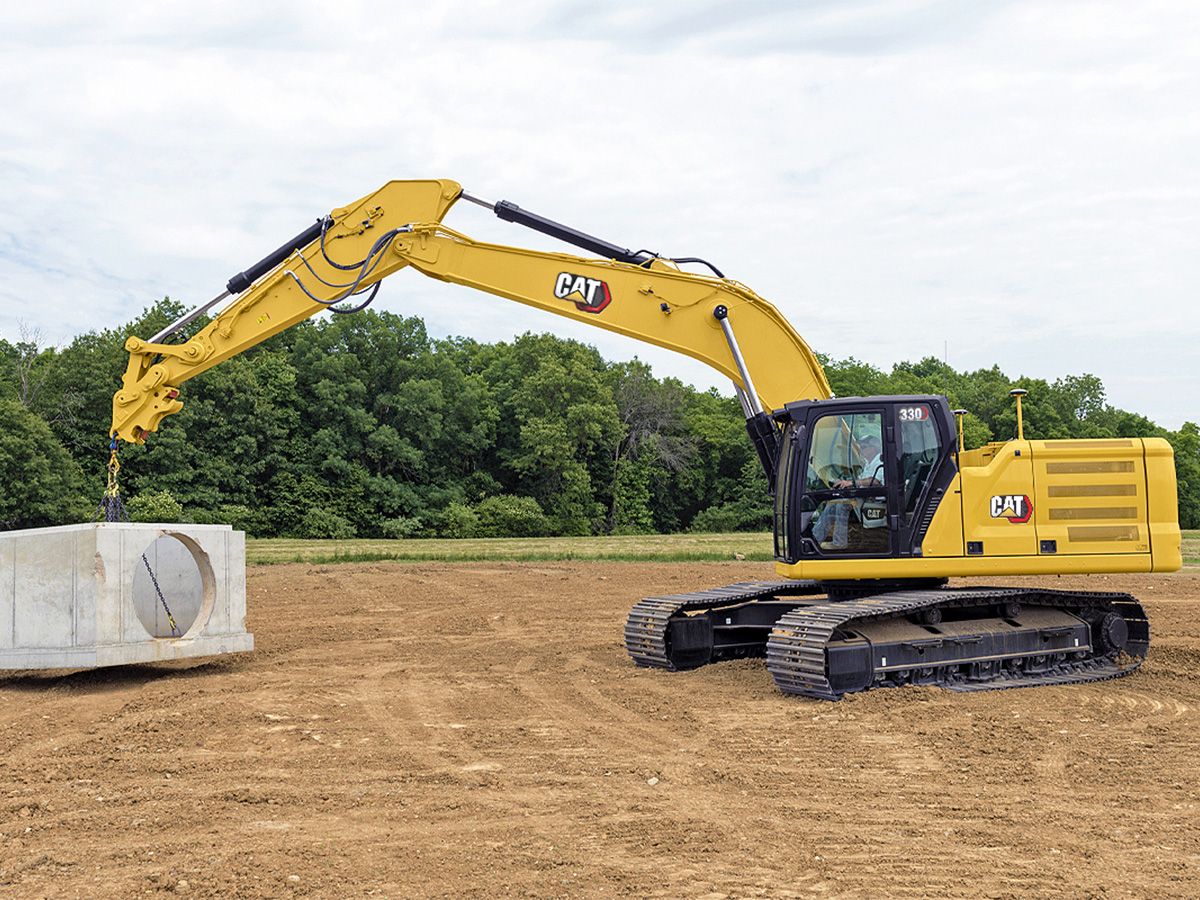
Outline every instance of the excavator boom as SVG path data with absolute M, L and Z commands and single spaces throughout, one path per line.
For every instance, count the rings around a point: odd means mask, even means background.
M 741 283 L 718 276 L 683 271 L 672 261 L 618 247 L 503 202 L 490 204 L 466 195 L 470 201 L 492 208 L 499 216 L 613 258 L 598 259 L 484 243 L 442 224 L 443 217 L 464 193 L 460 185 L 450 180 L 392 181 L 374 193 L 332 213 L 256 265 L 230 279 L 227 293 L 240 295 L 194 336 L 178 344 L 163 343 L 170 329 L 148 342 L 132 336 L 125 345 L 131 355 L 121 389 L 114 397 L 111 436 L 130 442 L 141 442 L 182 405 L 178 388 L 187 380 L 323 310 L 356 303 L 355 297 L 401 269 L 410 268 L 435 279 L 470 287 L 683 353 L 710 365 L 732 380 L 752 414 L 779 408 L 792 399 L 827 399 L 831 392 L 816 356 L 776 308 Z

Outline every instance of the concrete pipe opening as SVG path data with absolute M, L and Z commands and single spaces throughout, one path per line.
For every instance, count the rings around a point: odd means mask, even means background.
M 144 550 L 144 560 L 137 560 L 133 581 L 134 608 L 141 624 L 152 637 L 169 639 L 183 637 L 194 631 L 201 631 L 212 610 L 214 598 L 214 577 L 206 554 L 187 536 L 164 533 Z M 173 616 L 176 628 L 173 632 L 163 600 Z

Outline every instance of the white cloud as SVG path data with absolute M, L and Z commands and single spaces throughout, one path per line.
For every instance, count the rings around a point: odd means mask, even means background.
M 395 177 L 452 177 L 493 200 L 502 197 L 626 245 L 707 258 L 778 305 L 816 349 L 885 365 L 949 350 L 950 363 L 1052 378 L 1087 371 L 1103 378 L 1113 402 L 1171 425 L 1200 417 L 1199 253 L 1200 147 L 1200 10 L 1189 4 L 880 2 L 595 4 L 542 2 L 386 7 L 376 4 L 62 4 L 7 8 L 0 15 L 0 86 L 6 98 L 0 144 L 0 335 L 12 337 L 22 317 L 56 341 L 124 321 L 162 294 L 197 303 L 218 292 L 226 279 L 319 215 Z M 432 331 L 494 340 L 527 330 L 550 330 L 597 344 L 608 356 L 648 358 L 659 372 L 710 385 L 720 380 L 691 360 L 512 304 L 401 274 L 383 288 L 381 307 L 426 317 Z M 452 224 L 483 239 L 552 247 L 552 243 L 473 209 L 458 209 Z

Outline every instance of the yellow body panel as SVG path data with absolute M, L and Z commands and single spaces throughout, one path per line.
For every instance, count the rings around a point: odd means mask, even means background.
M 922 544 L 922 556 L 909 558 L 813 559 L 793 564 L 777 563 L 777 573 L 786 577 L 824 580 L 929 578 L 971 576 L 1155 572 L 1176 571 L 1183 565 L 1172 449 L 1164 439 L 1134 439 L 1011 441 L 960 454 L 960 468 L 934 516 Z M 1003 504 L 995 515 L 993 497 L 1027 496 L 1033 503 L 1027 522 L 1010 522 Z M 968 553 L 969 542 L 981 542 L 981 553 Z M 1042 551 L 1044 541 L 1054 541 L 1053 550 Z
M 959 474 L 962 508 L 963 532 L 958 555 L 966 555 L 966 541 L 983 542 L 985 556 L 1029 556 L 1038 554 L 1038 543 L 1034 522 L 1016 523 L 991 514 L 991 498 L 999 496 L 1024 496 L 1033 494 L 1033 464 L 1028 441 L 1011 441 L 998 450 L 986 464 L 978 466 L 964 466 Z
M 823 580 L 938 578 L 949 577 L 1151 572 L 1155 571 L 1150 554 L 1115 554 L 1110 556 L 1092 555 L 1060 556 L 988 556 L 933 558 L 823 559 L 802 561 L 791 565 L 776 561 L 776 571 L 781 577 Z
M 1143 442 L 1139 439 L 1033 441 L 1036 478 L 1034 501 L 1036 526 L 1039 540 L 1054 540 L 1058 554 L 1081 554 L 1146 553 L 1150 551 Z
M 1154 560 L 1154 571 L 1176 571 L 1182 567 L 1182 537 L 1179 525 L 1177 480 L 1172 446 L 1163 438 L 1147 438 L 1142 440 L 1145 450 L 1145 458 L 1150 544 Z
M 933 517 L 922 544 L 923 557 L 961 557 L 964 553 L 963 526 L 963 510 L 960 473 L 954 479 Z

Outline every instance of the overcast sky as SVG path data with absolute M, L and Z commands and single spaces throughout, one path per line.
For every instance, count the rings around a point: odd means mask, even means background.
M 502 2 L 477 4 L 205 2 L 88 2 L 4 3 L 0 33 L 0 337 L 15 339 L 21 318 L 58 345 L 82 331 L 122 323 L 165 294 L 192 305 L 219 293 L 226 279 L 325 213 L 395 178 L 446 177 L 628 246 L 706 258 L 780 307 L 816 350 L 877 364 L 944 354 L 959 369 L 999 364 L 1009 373 L 1049 378 L 1088 371 L 1103 378 L 1111 402 L 1173 427 L 1200 418 L 1200 4 L 1192 2 L 945 2 L 914 0 L 705 3 Z M 499 340 L 531 329 L 592 342 L 609 358 L 639 357 L 696 385 L 728 384 L 697 362 L 505 301 L 402 273 L 384 285 L 377 307 L 424 317 L 432 334 Z M 482 239 L 547 247 L 547 240 L 461 203 L 447 223 Z

